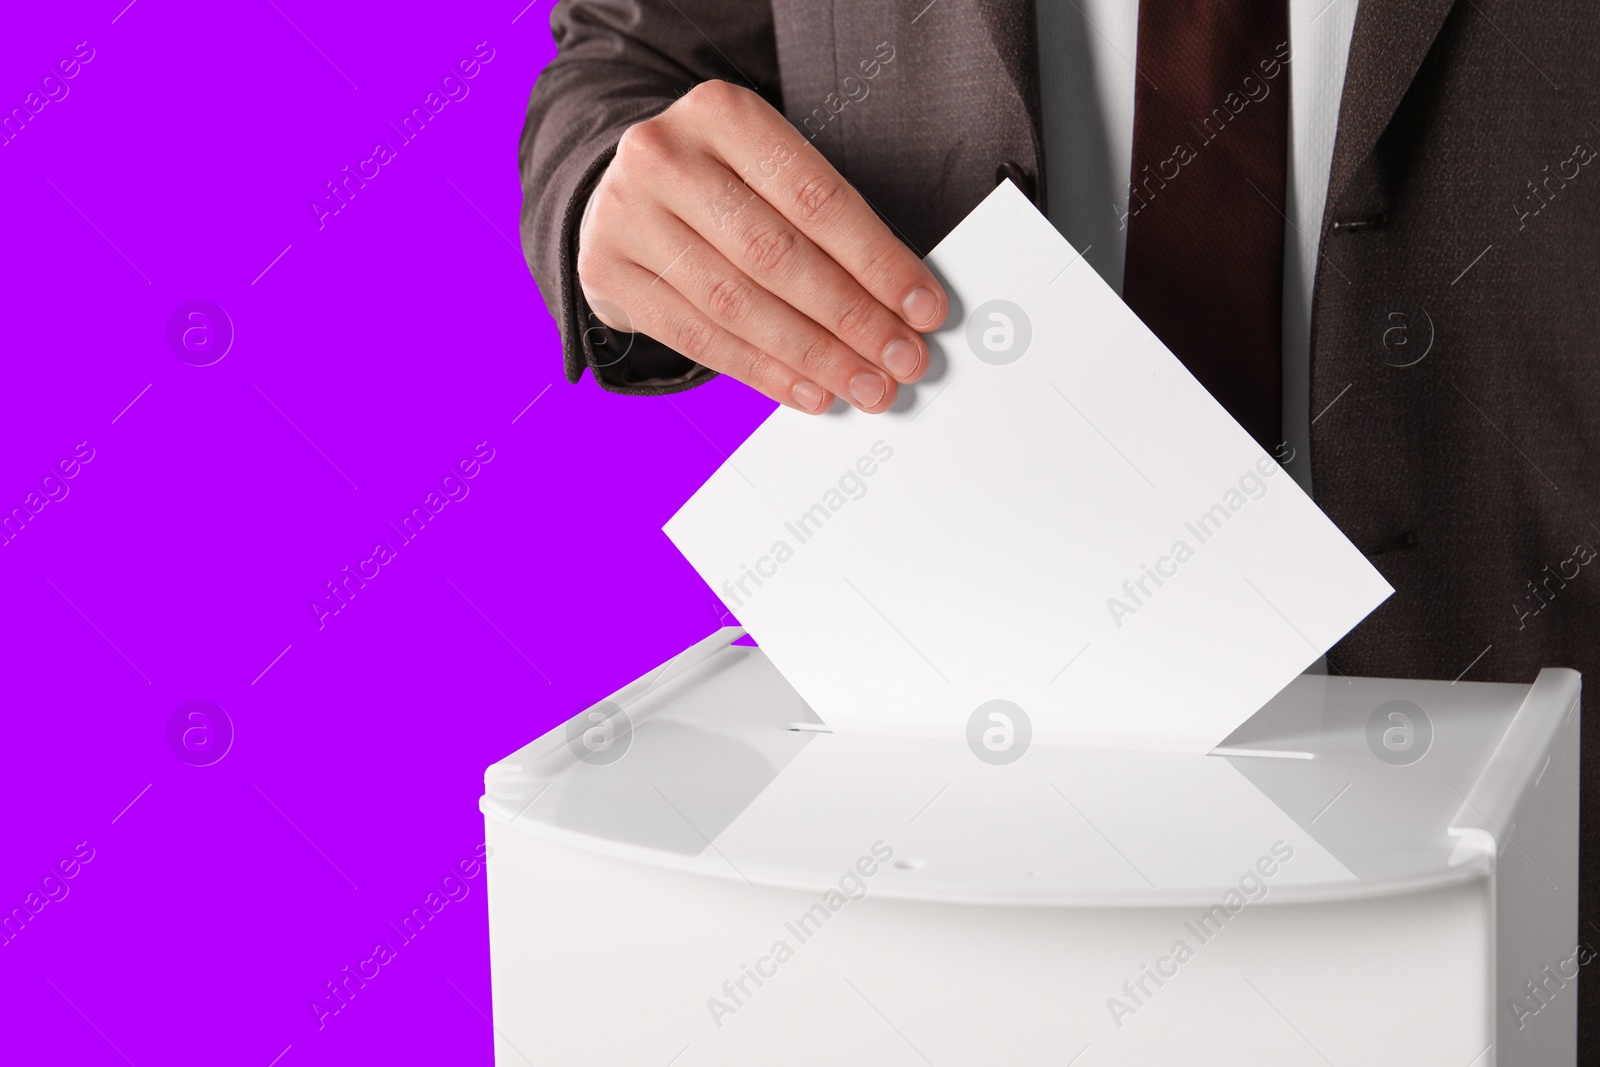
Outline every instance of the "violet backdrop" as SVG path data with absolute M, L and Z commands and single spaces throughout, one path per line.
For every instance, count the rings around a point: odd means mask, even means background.
M 0 113 L 25 112 L 0 134 L 0 191 L 6 203 L 0 486 L 0 603 L 4 603 L 4 846 L 0 858 L 0 984 L 6 1061 L 92 1064 L 489 1064 L 492 1055 L 485 878 L 461 873 L 482 842 L 482 769 L 713 630 L 720 607 L 659 527 L 773 406 L 728 379 L 669 399 L 622 398 L 561 379 L 558 336 L 518 248 L 517 140 L 531 84 L 552 53 L 548 1 L 417 6 L 112 1 L 13 8 L 0 39 Z M 410 942 L 392 929 L 433 891 L 445 904 Z M 346 1003 L 312 1007 L 350 967 L 370 977 Z M 325 197 L 346 169 L 364 177 L 335 214 Z M 417 507 L 432 517 L 408 542 L 393 529 Z M 327 599 L 346 569 L 367 576 L 343 602 Z M 416 107 L 429 118 L 408 142 L 395 130 Z M 596 990 L 596 1025 L 619 1009 Z M 371 976 L 379 939 L 397 949 Z

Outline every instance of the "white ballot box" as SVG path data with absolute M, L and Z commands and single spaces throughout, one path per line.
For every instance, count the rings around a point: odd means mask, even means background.
M 1573 1064 L 1578 970 L 1592 953 L 1577 927 L 1579 675 L 1547 668 L 1530 685 L 1301 676 L 1209 755 L 1033 745 L 1003 706 L 975 719 L 968 741 L 829 732 L 756 647 L 731 644 L 743 631 L 729 627 L 487 770 L 485 798 L 496 1064 L 620 1067 L 1209 1065 L 1471 1067 Z

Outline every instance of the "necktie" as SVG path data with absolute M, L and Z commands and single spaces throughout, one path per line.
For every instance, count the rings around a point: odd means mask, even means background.
M 1133 159 L 1128 205 L 1124 300 L 1244 428 L 1270 453 L 1280 442 L 1282 381 L 1282 282 L 1289 81 L 1287 0 L 1141 0 L 1138 21 Z

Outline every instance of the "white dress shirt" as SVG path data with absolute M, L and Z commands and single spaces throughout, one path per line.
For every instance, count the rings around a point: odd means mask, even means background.
M 1134 119 L 1138 0 L 1037 0 L 1042 103 L 1049 219 L 1105 281 L 1120 294 L 1123 278 Z M 1309 494 L 1310 310 L 1322 211 L 1327 191 L 1340 99 L 1358 0 L 1289 0 L 1290 59 L 1289 147 L 1283 302 L 1284 436 L 1294 456 L 1285 467 Z

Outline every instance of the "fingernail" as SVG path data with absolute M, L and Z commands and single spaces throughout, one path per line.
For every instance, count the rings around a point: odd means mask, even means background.
M 902 305 L 903 314 L 907 322 L 918 327 L 929 325 L 937 313 L 938 307 L 938 299 L 932 291 L 925 287 L 918 287 L 907 296 Z
M 887 381 L 880 375 L 864 372 L 855 376 L 851 381 L 850 385 L 852 396 L 862 408 L 871 408 L 881 401 L 887 390 Z
M 822 404 L 825 396 L 824 391 L 815 383 L 808 381 L 802 381 L 793 388 L 793 395 L 796 402 L 806 410 L 814 412 L 818 410 Z
M 885 367 L 897 378 L 903 380 L 908 379 L 916 370 L 920 361 L 920 352 L 911 341 L 901 338 L 893 341 L 884 349 L 882 358 Z

